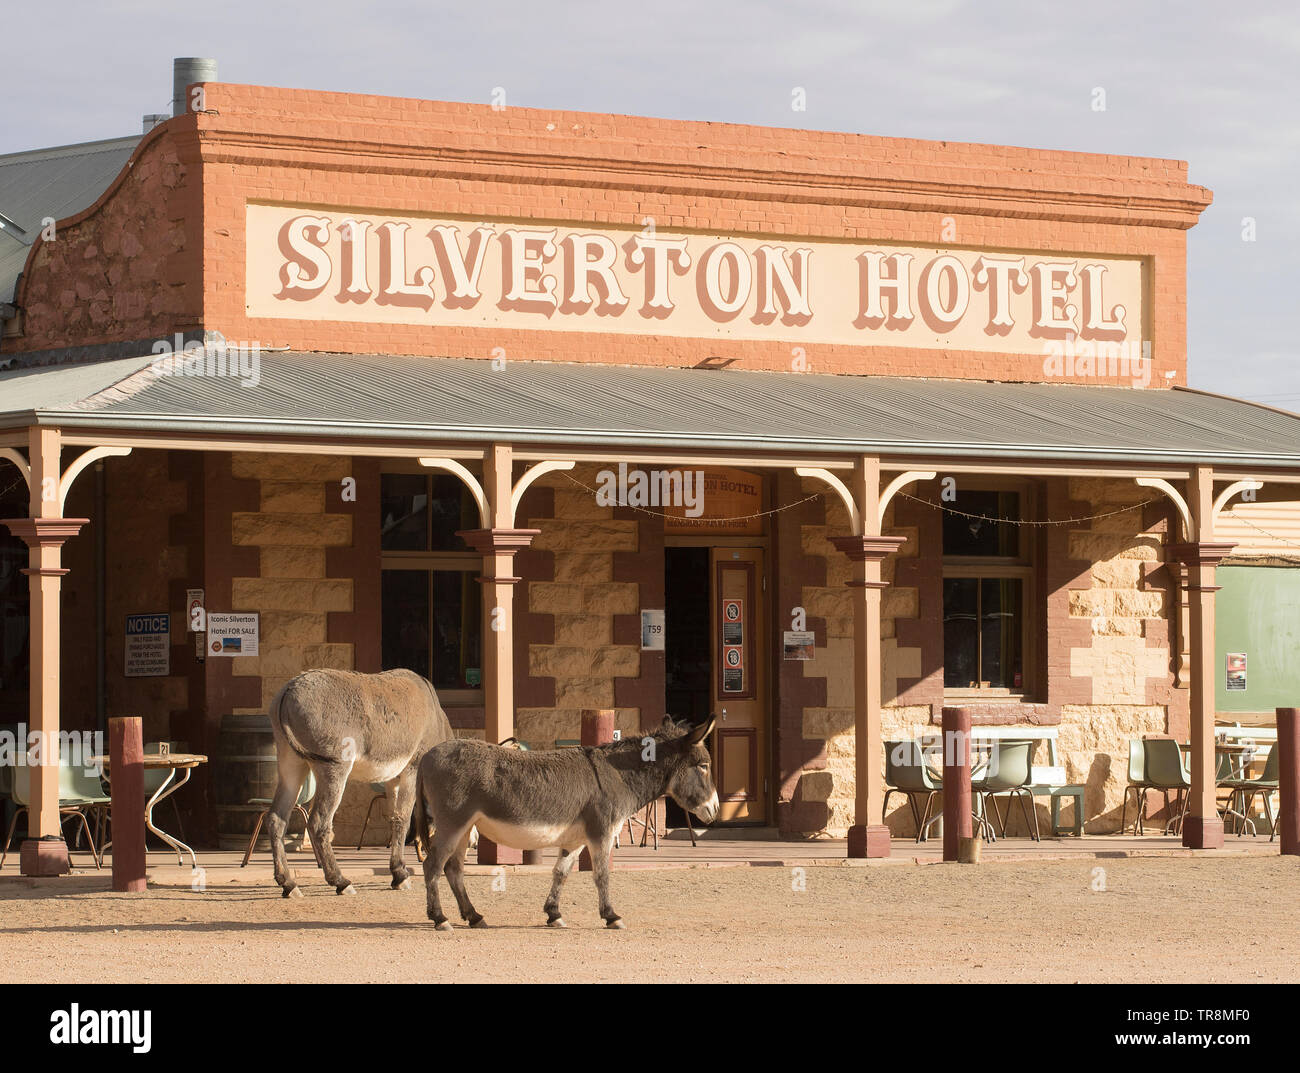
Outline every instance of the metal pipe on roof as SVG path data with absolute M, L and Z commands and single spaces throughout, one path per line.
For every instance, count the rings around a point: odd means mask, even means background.
M 177 116 L 185 114 L 189 111 L 189 102 L 186 98 L 186 91 L 189 86 L 196 83 L 213 82 L 217 80 L 217 61 L 211 58 L 181 57 L 173 60 L 173 82 L 172 115 Z

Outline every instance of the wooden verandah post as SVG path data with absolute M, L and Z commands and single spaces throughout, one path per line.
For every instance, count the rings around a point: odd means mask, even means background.
M 514 587 L 521 579 L 513 574 L 514 554 L 528 546 L 540 530 L 514 528 L 513 452 L 509 444 L 492 444 L 484 461 L 483 486 L 490 520 L 487 528 L 463 531 L 458 535 L 483 556 L 483 573 L 478 579 L 482 583 L 485 740 L 494 744 L 515 736 L 513 607 Z M 477 860 L 484 864 L 522 864 L 522 851 L 498 845 L 480 835 Z
M 65 490 L 60 469 L 61 441 L 59 430 L 35 426 L 30 429 L 27 479 L 30 493 L 30 517 L 2 523 L 29 546 L 29 566 L 21 572 L 29 576 L 30 606 L 30 645 L 29 734 L 38 735 L 40 763 L 30 768 L 29 838 L 22 843 L 20 854 L 21 874 L 32 876 L 59 875 L 70 870 L 67 846 L 63 838 L 59 805 L 60 655 L 60 582 L 67 570 L 61 567 L 61 547 L 66 540 L 76 535 L 89 519 L 60 518 Z
M 882 821 L 884 787 L 881 730 L 882 704 L 881 590 L 886 587 L 882 569 L 883 559 L 897 551 L 907 538 L 880 535 L 880 466 L 878 457 L 862 456 L 855 463 L 850 489 L 858 514 L 856 530 L 852 536 L 832 538 L 832 544 L 853 562 L 853 576 L 847 584 L 853 589 L 854 624 L 855 819 L 848 832 L 848 858 L 889 857 L 891 848 L 889 831 Z

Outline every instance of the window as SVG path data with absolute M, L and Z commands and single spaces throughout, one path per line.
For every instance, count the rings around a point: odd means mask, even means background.
M 454 475 L 422 473 L 383 473 L 381 480 L 381 539 L 382 663 L 384 669 L 407 668 L 431 680 L 444 702 L 480 703 L 482 682 L 481 589 L 476 577 L 482 567 L 481 555 L 467 548 L 455 532 L 479 527 L 477 508 L 465 485 Z
M 1020 520 L 1032 516 L 1032 494 L 1028 486 L 987 489 L 962 489 L 943 518 L 944 687 L 949 692 L 1020 695 L 1025 692 L 1031 669 L 1028 665 L 1029 619 L 1033 583 L 1032 542 L 1030 528 L 986 519 Z

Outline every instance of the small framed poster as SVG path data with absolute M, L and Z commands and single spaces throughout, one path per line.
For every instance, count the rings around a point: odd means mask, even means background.
M 1226 660 L 1226 675 L 1225 688 L 1229 691 L 1247 691 L 1247 653 L 1227 653 Z

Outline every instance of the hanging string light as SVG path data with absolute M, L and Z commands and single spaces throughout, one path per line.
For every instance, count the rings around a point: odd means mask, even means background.
M 913 496 L 904 492 L 898 492 L 899 496 L 920 504 L 952 514 L 981 522 L 991 522 L 1016 526 L 1043 526 L 1068 525 L 1108 518 L 1141 508 L 1158 501 L 1155 497 L 1111 511 L 1087 516 L 1080 516 L 1062 519 L 1030 520 L 999 517 L 967 512 L 939 503 Z

